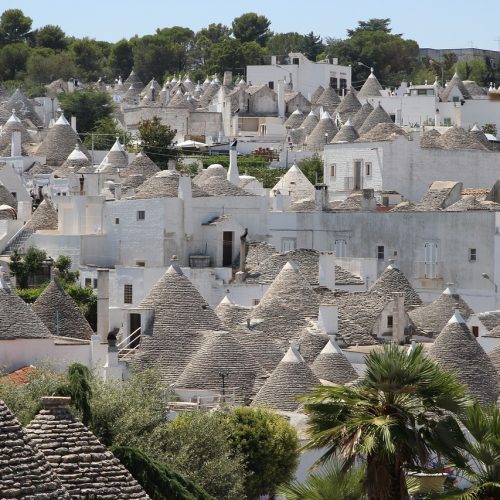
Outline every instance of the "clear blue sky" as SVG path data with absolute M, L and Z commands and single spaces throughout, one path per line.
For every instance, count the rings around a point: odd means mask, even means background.
M 153 33 L 156 28 L 176 25 L 188 27 L 196 31 L 212 22 L 219 22 L 230 25 L 233 18 L 250 11 L 266 15 L 272 22 L 271 29 L 276 32 L 296 31 L 302 33 L 313 31 L 321 36 L 344 37 L 347 28 L 356 26 L 358 20 L 366 20 L 373 17 L 391 18 L 394 33 L 403 33 L 405 37 L 415 39 L 421 47 L 446 48 L 458 48 L 474 46 L 478 48 L 499 50 L 500 27 L 500 0 L 485 0 L 470 3 L 463 0 L 440 0 L 386 1 L 348 0 L 344 2 L 332 0 L 251 0 L 189 0 L 183 1 L 161 0 L 86 0 L 82 1 L 60 0 L 0 0 L 0 11 L 9 8 L 19 8 L 32 18 L 34 27 L 38 27 L 48 24 L 58 24 L 69 35 L 80 37 L 86 36 L 101 40 L 116 41 L 124 37 Z

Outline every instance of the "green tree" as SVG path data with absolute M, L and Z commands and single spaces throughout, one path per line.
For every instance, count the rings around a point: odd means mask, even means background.
M 342 465 L 337 462 L 327 464 L 326 468 L 319 473 L 313 473 L 309 474 L 303 484 L 297 481 L 279 488 L 279 493 L 283 496 L 285 500 L 363 500 L 365 497 L 363 483 L 365 475 L 365 471 L 364 467 L 357 467 L 346 470 L 348 471 L 343 470 Z
M 305 34 L 304 41 L 304 47 L 303 51 L 306 56 L 312 61 L 316 61 L 318 57 L 323 51 L 325 47 L 320 36 L 316 35 L 312 31 L 306 35 Z
M 60 255 L 54 262 L 54 267 L 58 270 L 60 274 L 59 276 L 61 280 L 67 283 L 75 283 L 79 276 L 79 271 L 71 271 L 72 260 L 71 257 L 64 255 Z
M 304 159 L 299 162 L 299 168 L 306 176 L 312 184 L 321 183 L 323 182 L 323 162 L 318 155 L 314 155 L 314 156 Z
M 260 45 L 264 46 L 271 33 L 269 29 L 271 23 L 269 19 L 263 15 L 259 15 L 253 12 L 249 12 L 241 15 L 233 20 L 232 25 L 233 36 L 242 43 L 254 41 L 259 43 Z
M 6 45 L 0 48 L 0 79 L 7 80 L 12 80 L 19 79 L 23 77 L 30 51 L 27 45 L 23 43 L 11 43 L 13 44 Z
M 431 457 L 438 453 L 457 464 L 464 462 L 458 450 L 463 446 L 465 439 L 456 418 L 466 409 L 468 402 L 465 387 L 458 383 L 453 375 L 445 371 L 423 354 L 421 346 L 408 353 L 395 344 L 385 345 L 382 351 L 372 351 L 366 358 L 366 371 L 362 379 L 353 386 L 319 387 L 312 395 L 304 397 L 305 410 L 309 417 L 310 440 L 307 448 L 327 448 L 320 461 L 325 461 L 340 452 L 345 459 L 345 469 L 352 467 L 357 459 L 366 460 L 366 473 L 365 486 L 368 497 L 382 500 L 408 499 L 408 492 L 405 479 L 405 470 L 425 466 Z
M 300 52 L 305 53 L 306 49 L 306 43 L 305 36 L 296 32 L 290 32 L 286 33 L 274 33 L 269 39 L 266 45 L 268 51 L 270 55 L 286 56 L 291 52 Z
M 487 85 L 488 69 L 484 60 L 485 59 L 472 59 L 468 60 L 464 60 L 458 61 L 455 66 L 455 70 L 459 76 L 463 80 L 472 80 L 476 82 L 480 85 Z
M 465 477 L 472 485 L 461 495 L 456 495 L 465 500 L 495 499 L 500 498 L 500 409 L 496 406 L 490 406 L 482 407 L 476 403 L 466 413 L 463 422 L 468 432 L 468 439 L 465 449 L 468 459 L 462 470 Z
M 168 465 L 154 461 L 144 453 L 135 448 L 123 446 L 124 447 L 113 447 L 111 450 L 114 454 L 129 471 L 132 475 L 141 485 L 151 498 L 158 500 L 215 500 L 215 499 L 191 481 L 187 480 L 170 468 Z
M 150 35 L 140 38 L 134 39 L 132 48 L 133 54 L 133 66 L 138 75 L 146 84 L 152 77 L 159 78 L 166 73 L 178 69 L 171 63 L 174 55 L 172 47 L 166 44 L 156 35 Z
M 372 18 L 367 21 L 358 21 L 358 27 L 354 29 L 348 29 L 347 32 L 348 36 L 351 37 L 361 32 L 367 31 L 376 32 L 382 32 L 390 34 L 392 30 L 389 26 L 391 21 L 389 18 Z
M 73 363 L 68 368 L 68 380 L 67 384 L 62 384 L 57 391 L 59 395 L 70 397 L 73 405 L 79 411 L 83 424 L 88 426 L 91 421 L 92 416 L 90 403 L 92 395 L 91 374 L 90 370 L 85 366 L 79 363 Z
M 116 140 L 117 135 L 119 137 L 122 144 L 127 144 L 130 140 L 130 134 L 119 128 L 114 118 L 110 116 L 99 119 L 96 123 L 95 126 L 90 133 L 86 135 L 84 142 L 85 146 L 89 149 L 105 150 L 109 150 Z
M 491 134 L 495 136 L 497 135 L 497 127 L 495 123 L 487 123 L 482 127 L 482 131 L 486 134 Z
M 29 277 L 40 272 L 42 268 L 43 262 L 47 259 L 47 255 L 45 251 L 34 247 L 30 247 L 23 256 L 16 248 L 11 255 L 11 260 L 9 265 L 11 273 L 15 276 L 18 288 L 27 288 Z
M 26 80 L 30 83 L 37 85 L 45 85 L 59 78 L 67 80 L 76 74 L 76 68 L 71 55 L 67 52 L 62 52 L 54 53 L 53 49 L 43 48 L 33 48 L 30 52 L 26 65 Z
M 64 94 L 59 95 L 60 104 L 65 113 L 69 115 L 75 115 L 77 119 L 77 126 L 80 134 L 85 134 L 93 130 L 96 126 L 99 120 L 111 116 L 113 105 L 111 98 L 108 93 L 94 90 L 86 90 L 72 93 Z
M 191 29 L 177 26 L 158 30 L 156 35 L 161 43 L 169 47 L 171 54 L 171 59 L 167 70 L 170 72 L 179 72 L 184 71 L 189 67 L 191 52 L 194 45 L 194 33 Z
M 43 47 L 52 49 L 56 51 L 66 50 L 68 44 L 65 33 L 58 25 L 47 25 L 34 31 L 33 36 L 37 47 Z
M 127 39 L 122 39 L 112 46 L 110 58 L 110 68 L 113 76 L 117 77 L 120 76 L 127 77 L 133 68 L 133 51 L 131 43 Z
M 162 462 L 168 464 L 185 477 L 196 482 L 210 494 L 217 498 L 222 498 L 226 500 L 238 500 L 245 498 L 244 487 L 246 476 L 244 461 L 244 455 L 235 450 L 231 444 L 227 434 L 227 428 L 223 423 L 223 417 L 219 412 L 212 413 L 198 411 L 186 413 L 181 413 L 172 421 L 157 427 L 152 434 L 148 454 Z
M 148 155 L 155 163 L 162 167 L 166 167 L 168 163 L 168 159 L 176 156 L 176 152 L 173 148 L 174 144 L 174 139 L 177 131 L 172 129 L 167 125 L 163 125 L 159 117 L 155 116 L 152 119 L 139 121 L 138 129 L 144 153 Z
M 383 85 L 399 85 L 403 79 L 407 79 L 417 68 L 419 47 L 415 41 L 403 39 L 401 35 L 392 34 L 386 29 L 356 29 L 349 32 L 350 36 L 344 40 L 327 39 L 325 54 L 329 57 L 338 57 L 340 64 L 352 65 L 352 79 L 354 83 L 363 81 L 369 74 L 367 69 L 358 65 L 358 61 L 374 67 L 376 75 Z
M 103 76 L 104 70 L 104 60 L 105 62 L 103 47 L 100 42 L 87 38 L 77 39 L 72 41 L 70 48 L 73 55 L 77 70 L 77 76 L 84 81 L 96 81 L 99 77 Z
M 299 443 L 296 430 L 282 417 L 270 410 L 259 408 L 241 407 L 229 412 L 225 419 L 230 439 L 234 449 L 239 451 L 244 455 L 246 468 L 249 473 L 245 485 L 246 494 L 249 499 L 257 498 L 262 494 L 274 495 L 279 485 L 287 483 L 292 479 L 298 463 L 299 451 L 298 447 Z
M 4 11 L 0 17 L 0 44 L 4 45 L 27 41 L 26 40 L 29 36 L 31 30 L 32 20 L 30 17 L 25 16 L 21 9 L 9 9 Z

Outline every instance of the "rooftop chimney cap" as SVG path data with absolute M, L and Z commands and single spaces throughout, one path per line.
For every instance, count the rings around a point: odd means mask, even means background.
M 68 407 L 71 402 L 71 397 L 53 396 L 46 396 L 41 398 L 42 407 L 45 409 L 60 408 L 64 408 Z

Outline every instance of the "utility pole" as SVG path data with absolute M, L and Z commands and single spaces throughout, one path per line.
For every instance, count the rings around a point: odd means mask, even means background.
M 219 377 L 221 378 L 222 382 L 222 402 L 225 402 L 225 381 L 226 379 L 229 375 L 229 373 L 219 372 Z

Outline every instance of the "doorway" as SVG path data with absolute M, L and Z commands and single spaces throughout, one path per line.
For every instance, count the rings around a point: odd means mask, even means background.
M 224 231 L 223 234 L 223 264 L 222 262 L 223 267 L 231 267 L 233 260 L 233 237 L 234 233 L 229 231 Z
M 129 342 L 128 348 L 135 348 L 139 346 L 141 333 L 141 315 L 137 313 L 130 313 L 129 318 L 129 324 L 130 328 L 129 331 L 131 336 Z

